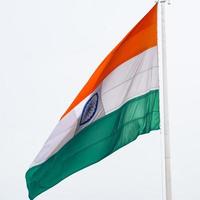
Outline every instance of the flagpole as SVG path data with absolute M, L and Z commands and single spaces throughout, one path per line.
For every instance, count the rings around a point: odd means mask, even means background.
M 165 200 L 172 200 L 171 173 L 171 159 L 170 140 L 169 126 L 168 101 L 168 90 L 167 81 L 168 83 L 167 76 L 167 68 L 166 49 L 166 39 L 165 20 L 165 9 L 166 3 L 170 4 L 170 1 L 164 0 L 159 0 L 160 7 L 161 11 L 161 38 L 162 44 L 161 42 L 162 54 L 162 76 L 163 96 L 163 110 L 164 114 L 163 119 L 163 126 L 161 133 L 163 138 L 163 142 L 164 166 L 164 178 L 163 176 L 164 181 L 164 185 L 163 196 Z

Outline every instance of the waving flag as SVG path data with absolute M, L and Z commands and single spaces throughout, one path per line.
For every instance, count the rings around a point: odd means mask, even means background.
M 159 77 L 157 39 L 157 3 L 146 15 L 125 37 L 108 55 L 99 66 L 63 115 L 26 174 L 27 185 L 30 199 L 34 199 L 36 196 L 50 188 L 65 178 L 78 171 L 103 159 L 125 145 L 133 141 L 140 135 L 159 129 L 160 124 L 159 103 Z

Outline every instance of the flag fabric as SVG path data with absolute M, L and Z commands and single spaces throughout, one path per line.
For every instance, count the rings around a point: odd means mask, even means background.
M 26 180 L 30 199 L 34 199 L 36 196 L 50 188 L 65 178 L 80 170 L 101 160 L 125 145 L 135 140 L 138 136 L 160 128 L 159 99 L 159 76 L 158 59 L 157 36 L 157 3 L 143 18 L 107 56 L 93 74 L 72 103 L 62 117 L 39 153 L 26 173 Z

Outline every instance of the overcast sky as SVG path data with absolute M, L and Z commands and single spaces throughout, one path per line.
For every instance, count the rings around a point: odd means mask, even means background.
M 28 200 L 24 175 L 26 171 L 61 116 L 70 103 L 98 65 L 109 52 L 146 13 L 154 4 L 154 0 L 83 0 L 36 0 L 32 1 L 22 0 L 0 0 L 0 132 L 1 136 L 0 145 L 0 200 Z M 177 200 L 200 200 L 200 117 L 200 53 L 199 49 L 200 41 L 200 2 L 196 0 L 190 1 L 172 1 L 172 6 L 167 6 L 167 42 L 169 93 L 169 100 L 172 164 L 172 177 L 173 197 Z M 87 168 L 71 176 L 38 197 L 37 200 L 120 200 L 124 199 L 129 200 L 160 200 L 162 196 L 162 173 L 160 133 L 157 131 L 139 138 L 132 143 L 113 154 L 97 164 Z

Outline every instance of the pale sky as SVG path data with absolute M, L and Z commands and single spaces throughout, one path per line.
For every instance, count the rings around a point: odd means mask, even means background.
M 28 200 L 25 178 L 25 174 L 34 158 L 41 148 L 62 114 L 98 65 L 111 50 L 140 19 L 144 16 L 153 5 L 155 1 L 139 0 L 86 0 L 82 1 L 74 0 L 36 0 L 32 1 L 22 0 L 0 0 L 0 7 L 0 132 L 1 136 L 0 145 L 0 200 Z M 190 1 L 172 1 L 172 6 L 167 6 L 167 48 L 170 132 L 171 137 L 172 171 L 172 186 L 174 200 L 200 200 L 200 127 L 200 63 L 199 59 L 200 31 L 199 23 L 200 15 L 200 1 Z M 160 200 L 162 196 L 162 171 L 160 133 L 158 131 L 151 134 L 143 136 L 100 162 L 77 173 L 64 180 L 54 187 L 37 197 L 36 200 L 123 200 Z

